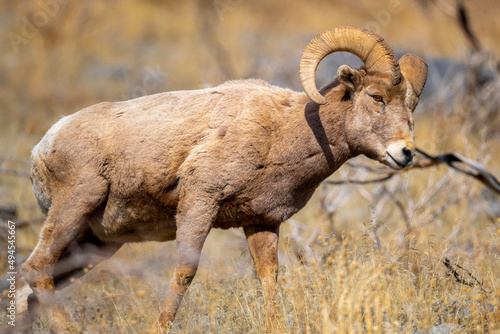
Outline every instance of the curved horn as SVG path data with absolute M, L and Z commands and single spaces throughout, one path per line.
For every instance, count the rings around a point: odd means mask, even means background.
M 399 84 L 401 80 L 401 74 L 396 56 L 388 44 L 380 36 L 365 29 L 354 27 L 337 27 L 325 31 L 320 34 L 311 40 L 305 49 L 300 60 L 300 79 L 304 90 L 311 99 L 318 104 L 326 104 L 326 98 L 320 94 L 316 86 L 315 79 L 316 68 L 322 59 L 331 53 L 339 51 L 349 52 L 357 56 L 364 62 L 367 73 L 381 72 L 389 74 L 393 85 Z

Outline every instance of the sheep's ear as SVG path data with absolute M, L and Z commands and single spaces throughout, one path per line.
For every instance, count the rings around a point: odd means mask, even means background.
M 422 59 L 412 54 L 406 54 L 400 58 L 399 63 L 401 71 L 403 75 L 407 80 L 410 84 L 417 98 L 419 97 L 422 91 L 426 81 L 427 77 L 427 71 L 428 71 L 426 62 Z
M 351 69 L 350 67 L 346 65 L 341 65 L 337 71 L 337 75 L 340 82 L 347 87 L 348 90 L 353 91 L 357 90 L 357 89 L 361 84 L 362 86 L 362 77 L 359 71 Z

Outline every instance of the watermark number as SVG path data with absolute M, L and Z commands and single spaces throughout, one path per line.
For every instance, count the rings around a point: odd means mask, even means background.
M 8 221 L 7 248 L 7 282 L 9 283 L 8 296 L 7 316 L 8 320 L 8 325 L 15 326 L 16 316 L 16 277 L 17 273 L 16 260 L 16 249 L 15 245 L 16 237 L 15 222 Z

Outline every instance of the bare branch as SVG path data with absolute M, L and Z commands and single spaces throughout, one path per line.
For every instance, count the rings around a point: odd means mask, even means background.
M 405 171 L 432 167 L 443 163 L 457 171 L 472 177 L 484 184 L 487 187 L 496 193 L 500 195 L 500 183 L 493 174 L 487 171 L 482 165 L 477 162 L 464 157 L 456 153 L 448 153 L 432 156 L 417 147 L 417 152 L 424 157 L 412 165 L 412 166 L 401 171 L 391 170 L 384 168 L 374 168 L 366 166 L 362 166 L 353 164 L 348 164 L 352 167 L 357 168 L 362 168 L 373 173 L 385 173 L 386 175 L 382 177 L 373 179 L 363 180 L 350 179 L 334 181 L 332 180 L 325 180 L 324 183 L 333 185 L 350 184 L 366 184 L 384 182 L 390 179 L 395 175 Z M 467 166 L 470 170 L 457 166 L 457 163 L 461 163 Z
M 28 178 L 30 177 L 29 173 L 17 171 L 17 170 L 5 168 L 0 168 L 0 175 L 9 175 L 24 178 Z
M 417 152 L 425 156 L 430 162 L 426 167 L 428 167 L 442 163 L 446 163 L 450 167 L 460 172 L 473 177 L 498 194 L 500 194 L 500 182 L 489 172 L 480 164 L 475 161 L 471 160 L 460 155 L 456 153 L 448 153 L 439 155 L 433 157 L 428 154 L 417 148 Z M 459 167 L 454 164 L 456 163 L 462 163 L 472 169 L 477 172 L 472 172 Z M 424 166 L 419 168 L 425 168 Z
M 471 45 L 472 49 L 477 52 L 482 50 L 479 40 L 476 35 L 472 30 L 470 24 L 469 16 L 463 0 L 455 0 L 455 7 L 445 1 L 441 0 L 434 0 L 435 5 L 449 16 L 457 20 L 457 22 L 465 36 Z
M 484 292 L 483 285 L 483 284 L 468 271 L 459 265 L 457 264 L 452 265 L 450 261 L 446 256 L 443 262 L 443 260 L 440 261 L 450 270 L 447 274 L 448 276 L 453 275 L 458 283 L 473 287 L 473 286 L 478 285 L 481 287 Z M 468 277 L 472 280 L 468 280 L 463 277 L 457 270 L 457 268 L 460 269 L 466 273 Z
M 372 206 L 371 205 L 370 210 L 371 220 L 370 218 L 371 229 L 372 235 L 375 242 L 379 251 L 382 251 L 382 248 L 380 239 L 377 231 L 380 225 L 377 221 L 377 219 L 374 207 Z
M 346 184 L 366 184 L 382 182 L 386 181 L 393 177 L 397 173 L 390 173 L 392 174 L 387 174 L 386 176 L 374 179 L 364 180 L 354 180 L 352 179 L 335 181 L 331 180 L 327 180 L 323 183 L 335 185 Z

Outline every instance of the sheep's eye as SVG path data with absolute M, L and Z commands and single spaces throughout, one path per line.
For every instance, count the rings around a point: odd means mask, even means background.
M 377 95 L 373 95 L 372 97 L 375 102 L 384 103 L 384 101 L 382 97 L 383 96 Z

